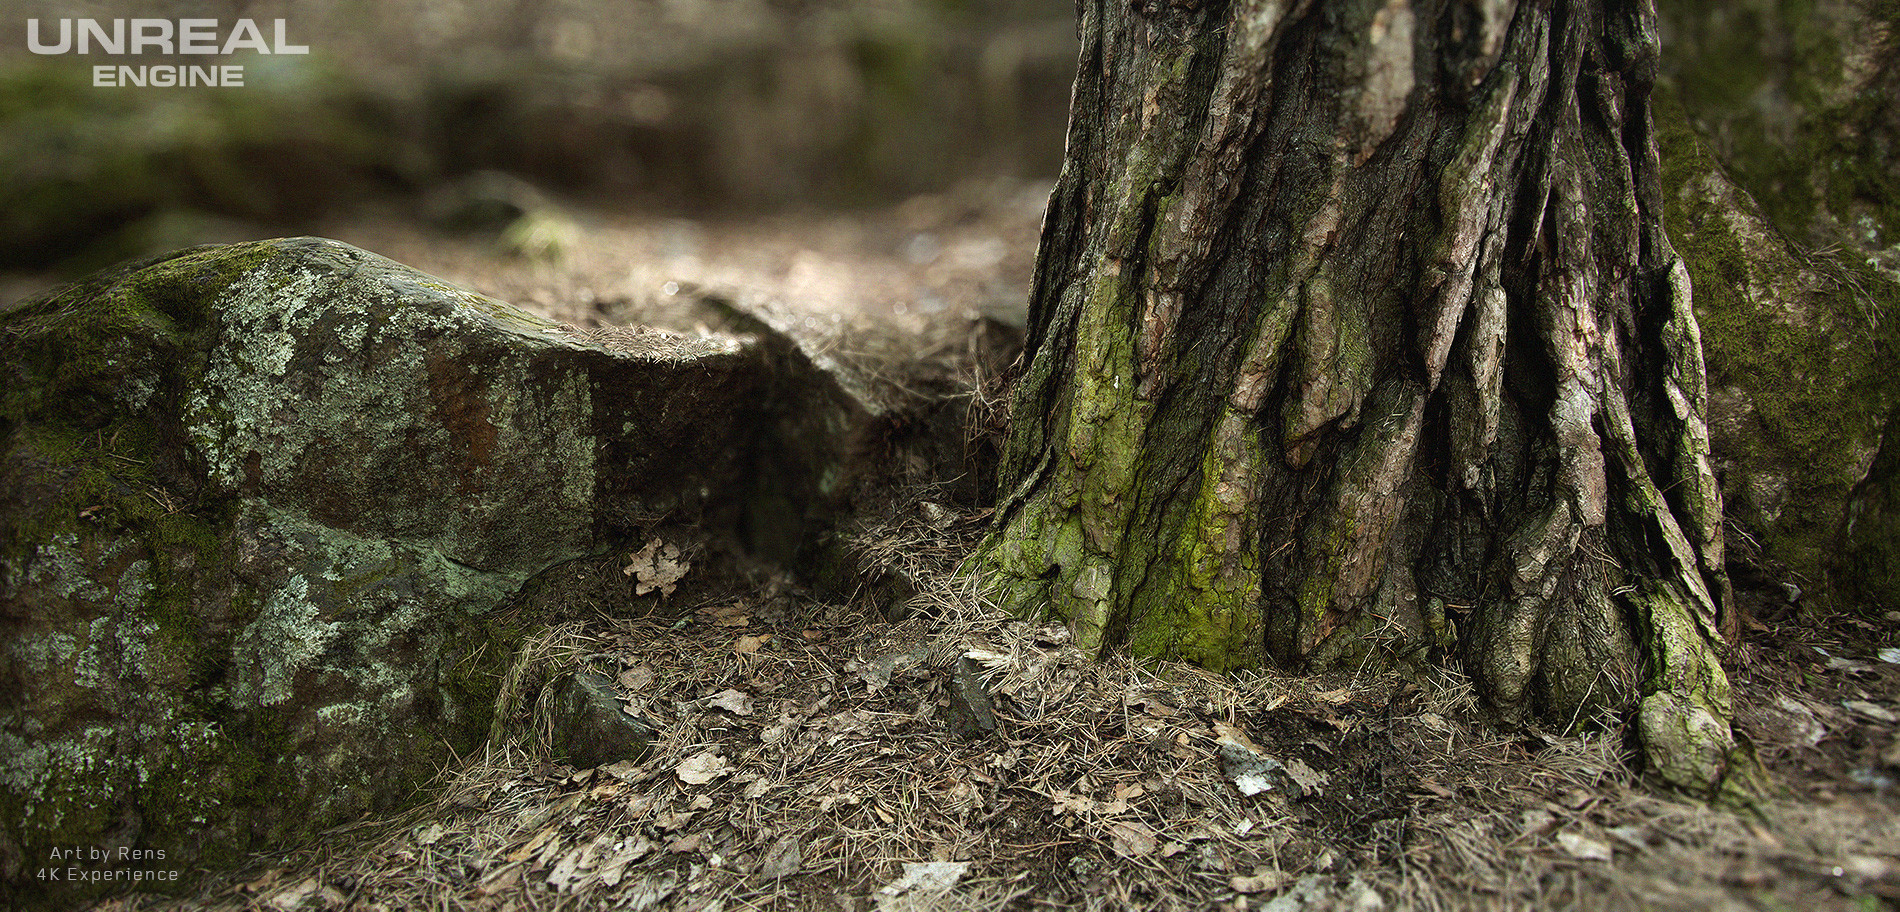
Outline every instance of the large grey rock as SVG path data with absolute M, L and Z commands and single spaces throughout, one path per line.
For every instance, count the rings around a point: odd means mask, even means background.
M 1874 455 L 1880 451 L 1890 409 L 1900 403 L 1900 377 L 1894 374 L 1878 313 L 1900 303 L 1900 287 L 1873 273 L 1855 278 L 1828 261 L 1805 255 L 1728 174 L 1691 129 L 1681 107 L 1665 98 L 1656 109 L 1669 233 L 1690 269 L 1708 373 L 1711 447 L 1725 502 L 1732 554 L 1810 592 L 1832 594 L 1844 608 L 1861 598 L 1856 574 L 1842 572 L 1849 496 L 1858 488 L 1881 482 Z
M 1732 520 L 1743 554 L 1837 608 L 1872 610 L 1900 599 L 1900 547 L 1887 532 L 1900 524 L 1890 493 L 1900 483 L 1889 457 L 1900 428 L 1900 375 L 1892 370 L 1894 347 L 1900 343 L 1900 101 L 1900 15 L 1892 4 L 1851 0 L 1791 4 L 1767 0 L 1682 0 L 1658 5 L 1664 85 L 1656 107 L 1665 173 L 1669 230 L 1690 265 L 1711 384 L 1711 432 Z
M 738 526 L 752 496 L 753 460 L 777 426 L 766 419 L 764 361 L 751 341 L 656 334 L 609 349 L 580 343 L 548 323 L 338 242 L 299 238 L 185 252 L 106 274 L 6 314 L 0 325 L 0 836 L 8 902 L 65 904 L 86 891 L 32 879 L 54 847 L 162 850 L 166 865 L 186 872 L 403 802 L 454 752 L 470 751 L 486 731 L 514 629 L 495 619 L 532 577 L 550 567 L 622 546 L 656 516 Z

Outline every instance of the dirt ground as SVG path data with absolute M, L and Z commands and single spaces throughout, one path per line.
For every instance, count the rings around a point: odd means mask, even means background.
M 1087 660 L 1059 628 L 1000 616 L 955 578 L 955 562 L 981 532 L 983 515 L 949 509 L 927 489 L 900 493 L 853 534 L 865 562 L 903 567 L 925 585 L 898 624 L 850 600 L 825 601 L 777 584 L 730 591 L 647 615 L 601 616 L 547 632 L 519 658 L 531 684 L 563 668 L 587 667 L 619 680 L 630 712 L 654 723 L 660 735 L 650 758 L 581 771 L 556 763 L 530 733 L 445 771 L 417 810 L 336 830 L 312 847 L 256 855 L 242 871 L 212 877 L 188 900 L 133 896 L 98 909 L 847 910 L 1082 909 L 1800 909 L 1900 910 L 1900 615 L 1851 620 L 1790 602 L 1779 588 L 1754 593 L 1756 615 L 1731 663 L 1738 724 L 1775 784 L 1750 808 L 1717 810 L 1654 791 L 1632 767 L 1624 732 L 1612 726 L 1576 735 L 1492 728 L 1455 668 L 1416 681 L 1376 672 L 1314 679 L 1260 673 L 1226 678 L 1167 663 Z M 942 330 L 983 315 L 1020 321 L 1046 183 L 975 184 L 868 213 L 787 215 L 752 221 L 574 213 L 578 233 L 562 257 L 497 259 L 494 237 L 439 235 L 397 211 L 326 227 L 326 233 L 583 328 L 664 322 L 669 296 L 704 287 L 777 302 L 848 348 L 853 322 Z M 992 718 L 965 697 L 974 678 L 990 696 Z

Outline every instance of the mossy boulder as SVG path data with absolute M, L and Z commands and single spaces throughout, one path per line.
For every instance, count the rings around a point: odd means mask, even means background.
M 265 845 L 290 844 L 335 823 L 402 805 L 454 753 L 476 748 L 486 731 L 514 632 L 534 618 L 496 619 L 539 572 L 620 546 L 662 514 L 739 527 L 768 422 L 766 360 L 753 340 L 656 334 L 609 349 L 580 342 L 557 326 L 341 243 L 307 238 L 192 250 L 105 273 L 0 316 L 0 781 L 0 856 L 8 902 L 56 905 L 105 890 L 162 887 L 167 882 L 46 883 L 39 868 L 190 872 Z M 51 860 L 63 849 L 154 852 L 124 866 Z
M 1678 104 L 1664 96 L 1655 109 L 1663 151 L 1665 203 L 1670 234 L 1690 268 L 1709 377 L 1711 445 L 1724 491 L 1726 516 L 1746 535 L 1736 536 L 1731 549 L 1812 591 L 1829 590 L 1849 494 L 1871 477 L 1888 412 L 1900 397 L 1871 293 L 1892 294 L 1877 277 L 1858 283 L 1831 265 L 1805 255 L 1776 229 L 1746 191 L 1735 184 L 1690 128 Z
M 1817 249 L 1838 245 L 1852 254 L 1851 262 L 1900 282 L 1900 4 L 1890 0 L 1675 0 L 1658 6 L 1664 42 L 1663 63 L 1696 129 L 1738 183 L 1756 197 L 1768 219 L 1799 243 Z
M 1900 587 L 1900 547 L 1886 531 L 1900 527 L 1900 509 L 1889 494 L 1900 484 L 1891 454 L 1900 428 L 1900 377 L 1891 370 L 1900 332 L 1900 154 L 1900 3 L 1887 0 L 1682 0 L 1659 6 L 1666 84 L 1656 107 L 1664 164 L 1670 232 L 1689 263 L 1710 375 L 1712 445 L 1721 463 L 1729 513 L 1743 557 L 1841 609 L 1868 611 L 1893 606 Z

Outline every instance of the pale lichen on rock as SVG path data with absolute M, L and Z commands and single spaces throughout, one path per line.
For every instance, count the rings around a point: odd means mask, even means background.
M 65 902 L 79 895 L 30 882 L 30 863 L 56 844 L 157 847 L 194 868 L 409 800 L 452 752 L 468 752 L 485 736 L 511 640 L 496 616 L 536 574 L 562 562 L 624 547 L 653 515 L 742 514 L 756 480 L 750 445 L 780 416 L 763 405 L 768 365 L 756 344 L 729 337 L 620 350 L 582 342 L 560 327 L 339 242 L 296 238 L 188 251 L 106 272 L 11 311 L 0 324 L 0 517 L 0 652 L 0 867 L 7 902 Z M 831 415 L 803 415 L 783 428 L 821 426 Z

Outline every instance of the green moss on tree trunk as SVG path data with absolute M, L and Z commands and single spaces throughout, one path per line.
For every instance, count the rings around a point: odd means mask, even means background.
M 1065 168 L 1044 223 L 1025 366 L 1016 387 L 996 525 L 979 564 L 1010 606 L 1068 619 L 1083 644 L 1232 668 L 1268 661 L 1309 670 L 1370 660 L 1461 662 L 1506 721 L 1538 715 L 1565 725 L 1621 711 L 1646 735 L 1653 768 L 1672 786 L 1708 792 L 1729 774 L 1728 693 L 1716 652 L 1729 614 L 1718 493 L 1708 455 L 1704 370 L 1686 271 L 1665 234 L 1648 102 L 1656 49 L 1650 9 L 1622 0 L 1516 8 L 1484 3 L 1427 22 L 1406 2 L 1121 4 L 1081 4 L 1083 44 Z

